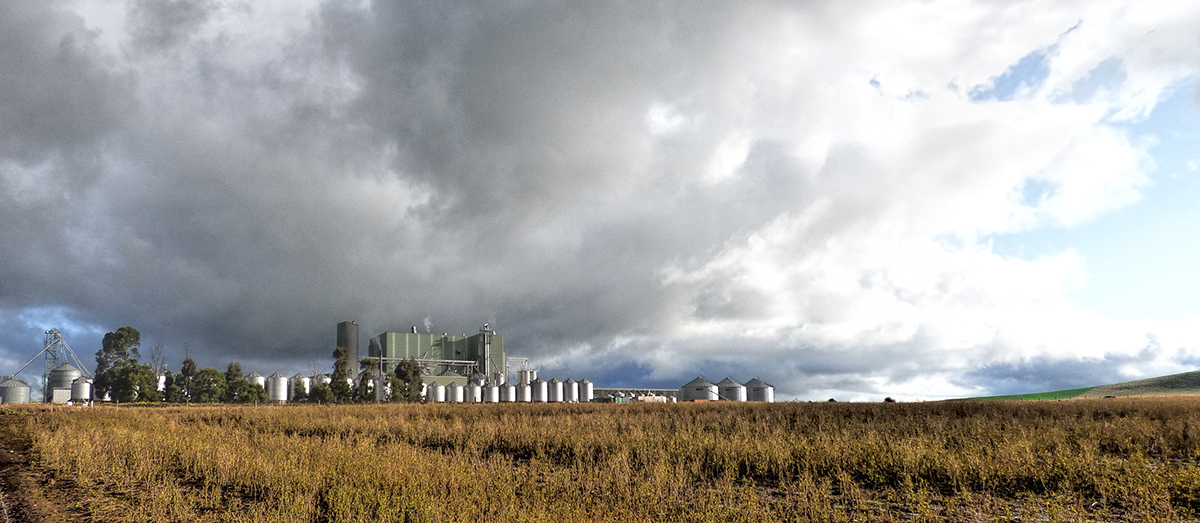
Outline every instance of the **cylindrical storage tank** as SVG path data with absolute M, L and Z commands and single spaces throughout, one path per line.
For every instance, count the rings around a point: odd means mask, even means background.
M 0 403 L 7 404 L 22 404 L 30 402 L 30 395 L 31 389 L 28 384 L 20 380 L 13 378 L 0 383 Z
M 327 385 L 331 384 L 332 378 L 327 374 L 323 373 L 319 373 L 311 377 L 311 387 L 316 387 L 317 386 L 322 384 Z
M 482 403 L 483 399 L 482 395 L 483 393 L 483 387 L 476 382 L 471 381 L 466 388 L 466 401 L 470 403 Z
M 289 379 L 277 371 L 266 379 L 266 390 L 268 402 L 273 403 L 286 403 L 288 399 Z
M 579 402 L 591 402 L 594 398 L 594 388 L 592 383 L 586 379 L 584 379 L 579 382 Z
M 756 377 L 745 384 L 747 391 L 747 400 L 758 402 L 774 402 L 774 387 L 760 379 Z
M 563 402 L 574 403 L 578 402 L 579 397 L 578 390 L 578 383 L 569 378 L 563 382 Z
M 161 392 L 165 392 L 166 386 L 166 374 L 161 374 L 157 376 L 157 391 Z
M 547 402 L 563 402 L 563 384 L 556 378 L 552 378 L 547 384 Z
M 745 386 L 735 381 L 730 376 L 717 383 L 719 398 L 725 400 L 739 402 L 745 402 L 747 398 L 746 390 Z
M 548 388 L 547 383 L 539 378 L 535 378 L 530 384 L 531 390 L 532 402 L 544 402 L 548 401 Z
M 51 371 L 49 377 L 49 385 L 51 389 L 70 389 L 74 381 L 82 376 L 82 372 L 75 367 L 65 362 Z
M 680 388 L 680 399 L 687 400 L 701 400 L 714 401 L 718 400 L 718 387 L 702 377 L 698 377 Z
M 444 403 L 446 400 L 446 388 L 444 385 L 437 383 L 431 383 L 427 389 L 427 401 L 434 403 Z
M 483 386 L 484 392 L 484 401 L 490 403 L 497 403 L 501 401 L 500 394 L 500 390 L 499 386 L 493 383 L 488 383 Z
M 257 372 L 253 372 L 245 377 L 252 385 L 256 384 L 265 389 L 266 387 L 266 378 Z
M 296 392 L 301 391 L 306 395 L 311 392 L 311 379 L 305 376 L 301 372 L 291 377 L 289 381 L 288 392 L 288 401 L 296 401 Z
M 93 383 L 91 378 L 81 376 L 74 381 L 71 386 L 71 401 L 74 403 L 85 403 L 91 401 Z
M 517 402 L 517 387 L 512 384 L 508 384 L 502 387 L 502 401 L 507 402 Z
M 518 370 L 518 384 L 523 385 L 531 384 L 533 380 L 537 378 L 537 370 Z
M 527 403 L 532 401 L 532 389 L 530 384 L 526 384 L 524 385 L 517 386 L 517 401 Z
M 464 387 L 457 383 L 452 383 L 446 387 L 446 401 L 449 403 L 464 403 Z

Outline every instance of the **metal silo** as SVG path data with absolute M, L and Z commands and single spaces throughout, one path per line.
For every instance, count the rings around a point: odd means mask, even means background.
M 537 379 L 537 370 L 518 370 L 518 384 L 525 385 L 530 384 L 533 380 Z
M 86 403 L 92 401 L 92 394 L 93 382 L 91 378 L 81 376 L 74 381 L 71 386 L 71 403 Z
M 266 378 L 257 372 L 253 372 L 245 377 L 252 385 L 256 384 L 265 389 L 266 387 Z
M 311 377 L 311 382 L 310 391 L 311 393 L 311 387 L 315 387 L 322 384 L 326 385 L 330 385 L 333 379 L 327 374 L 323 373 L 319 373 Z
M 438 383 L 431 383 L 427 390 L 427 401 L 434 403 L 444 403 L 446 400 L 446 386 Z
M 730 401 L 745 402 L 747 398 L 747 388 L 743 385 L 735 381 L 728 377 L 716 384 L 718 388 L 718 393 L 721 399 Z
M 337 324 L 336 346 L 346 349 L 347 361 L 352 369 L 357 368 L 359 360 L 359 333 L 358 324 L 353 321 L 344 321 Z
M 521 402 L 528 403 L 532 401 L 532 389 L 530 384 L 525 384 L 517 386 L 517 401 Z
M 446 399 L 448 403 L 462 403 L 464 400 L 464 387 L 457 383 L 452 383 L 446 386 Z
M 51 371 L 49 377 L 49 386 L 53 389 L 70 389 L 74 381 L 78 378 L 82 376 L 82 372 L 77 368 L 65 362 Z
M 591 402 L 594 397 L 594 388 L 592 383 L 586 379 L 584 379 L 579 382 L 579 402 Z
M 497 403 L 501 401 L 500 394 L 500 389 L 498 385 L 494 383 L 488 383 L 483 386 L 484 397 L 484 401 L 490 403 Z
M 687 400 L 703 400 L 714 401 L 718 399 L 718 387 L 702 377 L 698 377 L 680 388 L 680 399 Z
M 470 403 L 482 403 L 483 398 L 482 396 L 484 387 L 475 381 L 471 381 L 466 388 L 466 401 Z
M 502 387 L 502 401 L 507 402 L 517 402 L 517 387 L 512 384 L 507 384 Z
M 301 373 L 298 373 L 289 379 L 288 397 L 288 401 L 295 401 L 295 391 L 298 389 L 307 395 L 311 392 L 311 378 L 305 376 Z
M 563 382 L 563 402 L 576 403 L 579 399 L 579 394 L 578 383 L 572 379 L 569 378 Z
M 273 403 L 286 403 L 288 399 L 289 379 L 280 373 L 276 372 L 266 379 L 266 390 L 268 402 Z
M 747 391 L 747 397 L 748 401 L 766 402 L 774 402 L 774 387 L 756 377 L 745 384 Z
M 544 402 L 548 401 L 548 388 L 547 383 L 539 378 L 535 378 L 530 384 L 531 390 L 532 402 Z
M 7 404 L 22 404 L 30 402 L 30 386 L 23 381 L 13 378 L 0 383 L 0 403 Z
M 552 378 L 547 384 L 548 393 L 547 394 L 547 402 L 563 402 L 563 384 L 556 378 Z

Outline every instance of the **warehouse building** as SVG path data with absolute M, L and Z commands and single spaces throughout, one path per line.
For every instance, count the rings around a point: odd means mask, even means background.
M 385 332 L 369 340 L 368 357 L 379 359 L 385 374 L 391 373 L 400 362 L 407 359 L 415 360 L 421 368 L 423 382 L 427 384 L 439 384 L 446 386 L 455 383 L 465 387 L 472 378 L 498 385 L 507 383 L 506 352 L 502 335 L 494 332 L 486 323 L 477 334 L 462 335 L 418 333 L 414 326 L 411 332 Z

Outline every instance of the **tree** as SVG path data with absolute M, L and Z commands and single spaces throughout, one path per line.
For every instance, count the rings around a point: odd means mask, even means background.
M 232 362 L 228 364 L 225 374 L 225 380 L 226 388 L 221 400 L 227 403 L 242 403 L 246 402 L 246 397 L 249 392 L 250 384 L 248 380 L 244 378 L 239 362 Z
M 219 402 L 223 396 L 226 388 L 225 377 L 220 371 L 214 368 L 208 367 L 199 371 L 193 384 L 193 401 L 201 403 L 212 403 Z
M 131 326 L 124 326 L 113 332 L 106 333 L 102 341 L 102 349 L 95 354 L 97 363 L 94 384 L 95 397 L 104 398 L 112 393 L 115 376 L 115 368 L 124 363 L 131 361 L 136 364 L 136 360 L 140 355 L 137 350 L 140 343 L 140 333 Z
M 157 389 L 158 379 L 151 366 L 146 364 L 137 364 L 135 359 L 118 363 L 116 367 L 109 371 L 111 379 L 110 388 L 112 400 L 119 402 L 131 402 L 140 401 L 155 402 L 160 401 L 161 397 Z
M 269 400 L 266 391 L 261 385 L 255 384 L 249 384 L 240 400 L 241 403 L 252 403 L 256 404 L 265 403 Z
M 308 401 L 311 403 L 332 403 L 335 401 L 335 397 L 330 385 L 322 382 L 312 387 L 312 389 L 308 396 Z
M 182 379 L 180 373 L 173 373 L 167 372 L 164 390 L 164 401 L 171 403 L 183 403 L 186 401 L 184 397 L 182 388 L 179 383 Z
M 186 357 L 182 365 L 177 381 L 180 391 L 180 399 L 183 403 L 194 401 L 194 384 L 199 371 L 194 361 L 190 357 Z
M 414 359 L 405 359 L 398 364 L 394 370 L 394 375 L 401 388 L 398 394 L 394 391 L 393 396 L 399 396 L 399 401 L 410 403 L 421 402 L 421 393 L 422 383 L 421 370 L 419 365 Z
M 334 396 L 334 401 L 341 402 L 351 401 L 352 391 L 349 383 L 350 373 L 347 351 L 344 347 L 339 346 L 334 351 L 333 356 L 335 360 L 332 381 L 329 386 Z
M 291 401 L 295 403 L 303 403 L 308 402 L 309 396 L 308 392 L 305 389 L 303 382 L 298 381 L 292 384 L 292 396 Z
M 380 397 L 378 391 L 374 390 L 377 385 L 376 378 L 379 372 L 378 368 L 379 360 L 375 358 L 363 358 L 360 362 L 360 367 L 363 371 L 359 374 L 358 383 L 354 390 L 354 400 L 361 402 L 377 401 Z

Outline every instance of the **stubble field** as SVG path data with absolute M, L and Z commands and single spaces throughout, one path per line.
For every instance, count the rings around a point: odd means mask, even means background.
M 953 402 L 898 404 L 829 403 L 628 405 L 594 404 L 384 405 L 253 407 L 187 407 L 5 408 L 1 417 L 9 429 L 29 437 L 31 466 L 70 503 L 69 512 L 97 521 L 1038 521 L 1193 521 L 1200 510 L 1200 397 L 1029 402 Z

